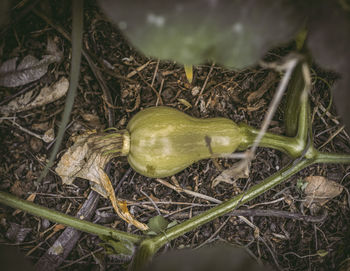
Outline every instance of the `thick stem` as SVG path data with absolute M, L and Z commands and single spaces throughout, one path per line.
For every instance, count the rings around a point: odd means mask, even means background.
M 273 134 L 268 132 L 266 132 L 260 142 L 259 146 L 264 147 L 273 148 L 285 153 L 293 158 L 299 157 L 303 150 L 303 145 L 301 141 L 299 141 L 297 137 L 293 138 L 288 137 L 280 135 Z M 242 133 L 245 135 L 244 140 L 239 147 L 242 151 L 254 145 L 255 139 L 259 132 L 260 131 L 245 124 L 240 124 L 240 128 L 242 129 Z
M 308 93 L 304 91 L 298 94 L 301 95 L 295 98 L 298 100 L 298 114 L 294 113 L 295 121 L 297 124 L 297 131 L 295 131 L 295 137 L 288 137 L 267 132 L 266 132 L 261 140 L 259 145 L 262 147 L 266 147 L 276 149 L 285 153 L 293 158 L 300 157 L 307 146 L 308 138 L 311 134 L 310 129 L 310 107 L 308 101 Z M 245 135 L 243 141 L 239 147 L 242 150 L 246 149 L 254 144 L 255 140 L 260 131 L 243 123 L 239 124 L 242 134 Z
M 256 185 L 244 193 L 207 211 L 171 228 L 164 233 L 153 238 L 142 241 L 139 249 L 135 256 L 134 261 L 133 270 L 136 270 L 145 265 L 151 258 L 154 253 L 161 247 L 168 242 L 212 220 L 227 213 L 232 211 L 241 205 L 253 199 L 267 191 L 311 164 L 313 160 L 303 159 L 290 165 Z
M 20 199 L 12 195 L 5 192 L 0 191 L 0 203 L 4 204 L 9 206 L 29 213 L 33 215 L 41 217 L 57 223 L 63 224 L 88 233 L 99 235 L 104 235 L 116 239 L 124 241 L 128 241 L 134 243 L 139 243 L 143 237 L 109 228 L 96 224 L 73 217 L 44 207 L 40 206 L 28 201 Z
M 316 155 L 315 163 L 326 163 L 341 164 L 345 164 L 350 163 L 350 154 L 333 153 L 317 152 L 316 153 L 315 157 Z

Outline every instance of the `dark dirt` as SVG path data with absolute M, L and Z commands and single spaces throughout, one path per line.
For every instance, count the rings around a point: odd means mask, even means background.
M 215 65 L 209 77 L 211 64 L 194 67 L 194 79 L 191 85 L 187 82 L 183 67 L 177 63 L 149 59 L 137 52 L 109 22 L 102 16 L 94 5 L 88 4 L 85 8 L 85 29 L 83 46 L 101 72 L 113 100 L 116 128 L 124 129 L 132 116 L 144 108 L 157 105 L 165 105 L 177 108 L 193 116 L 203 118 L 219 116 L 260 127 L 280 76 L 277 74 L 275 81 L 267 92 L 259 100 L 248 104 L 247 97 L 262 85 L 270 70 L 255 67 L 237 72 Z M 259 230 L 261 239 L 257 238 L 255 230 L 235 216 L 221 217 L 171 242 L 169 248 L 195 248 L 206 242 L 222 241 L 244 247 L 264 263 L 271 264 L 275 269 L 296 270 L 335 270 L 346 259 L 349 243 L 350 206 L 347 191 L 328 202 L 317 215 L 327 212 L 326 219 L 320 223 L 314 223 L 273 216 L 253 216 L 247 217 Z M 65 186 L 52 170 L 38 187 L 34 184 L 50 154 L 52 147 L 23 131 L 8 120 L 2 120 L 0 132 L 0 189 L 25 199 L 35 192 L 35 203 L 74 216 L 86 199 L 90 189 L 87 180 L 76 180 L 74 186 Z M 161 212 L 171 221 L 175 219 L 182 221 L 213 206 L 210 202 L 177 192 L 132 171 L 122 183 L 118 183 L 130 167 L 124 157 L 112 162 L 111 179 L 119 188 L 116 196 L 139 203 L 129 207 L 140 221 L 145 222 L 158 214 L 141 190 L 156 201 Z M 0 88 L 0 102 L 27 87 L 38 89 L 47 84 L 52 84 L 62 76 L 69 77 L 70 53 L 71 44 L 53 27 L 30 10 L 23 16 L 19 16 L 0 36 L 1 61 L 17 56 L 24 56 L 30 53 L 40 57 L 49 37 L 54 38 L 65 53 L 62 63 L 50 65 L 48 73 L 38 81 L 15 89 Z M 182 187 L 222 200 L 229 199 L 274 173 L 290 161 L 288 157 L 275 150 L 259 148 L 256 159 L 252 163 L 249 179 L 239 179 L 235 185 L 223 184 L 211 189 L 211 182 L 219 173 L 237 161 L 223 159 L 201 161 L 170 178 L 164 178 L 172 184 L 174 177 Z M 63 230 L 54 231 L 55 225 L 49 221 L 0 205 L 0 243 L 19 248 L 34 265 L 49 248 Z M 297 180 L 310 175 L 321 175 L 341 183 L 346 189 L 350 189 L 349 165 L 315 165 L 304 170 L 241 208 L 246 209 L 282 210 L 287 212 L 311 215 L 308 209 L 302 208 L 303 194 L 297 187 Z M 74 133 L 93 128 L 100 122 L 99 129 L 107 128 L 108 119 L 107 107 L 99 84 L 85 59 L 83 57 L 78 93 L 60 155 L 69 147 L 68 137 Z M 333 83 L 336 76 L 313 65 L 312 70 L 313 85 L 312 92 L 313 131 L 315 144 L 318 148 L 339 130 L 340 126 L 333 105 L 327 115 L 321 109 L 328 108 L 331 98 L 328 86 L 325 82 Z M 99 237 L 83 233 L 77 245 L 62 265 L 69 270 L 95 270 L 102 266 L 108 270 L 123 270 L 128 262 L 127 258 L 107 254 L 101 249 Z M 63 98 L 51 104 L 16 114 L 16 121 L 20 126 L 41 135 L 51 126 L 57 132 L 65 102 Z M 54 23 L 69 33 L 71 29 L 71 20 L 68 6 L 57 1 L 39 5 L 35 8 L 44 10 Z M 115 216 L 109 201 L 101 198 L 95 218 L 103 211 L 108 217 L 98 223 L 124 231 L 140 232 Z M 321 149 L 325 151 L 350 152 L 349 138 L 343 129 Z M 270 126 L 270 130 L 276 133 L 283 133 L 283 101 Z M 293 44 L 268 53 L 266 59 L 278 59 L 293 49 Z M 201 98 L 194 92 L 201 89 L 208 76 L 208 81 Z M 26 8 L 17 7 L 13 12 L 20 15 Z M 91 113 L 99 119 L 92 119 L 86 115 Z

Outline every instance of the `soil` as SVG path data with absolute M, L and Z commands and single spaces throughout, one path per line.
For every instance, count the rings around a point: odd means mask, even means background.
M 95 128 L 106 129 L 110 120 L 108 109 L 113 111 L 114 127 L 124 130 L 131 117 L 144 108 L 159 105 L 164 105 L 176 108 L 198 118 L 224 117 L 256 127 L 260 127 L 281 75 L 275 72 L 275 78 L 261 98 L 248 103 L 248 96 L 259 89 L 272 71 L 258 66 L 239 71 L 232 71 L 218 65 L 207 64 L 194 67 L 194 76 L 192 84 L 187 81 L 183 66 L 173 62 L 147 58 L 134 49 L 117 29 L 101 14 L 93 3 L 85 5 L 85 23 L 83 47 L 95 64 L 93 69 L 83 56 L 78 92 L 68 128 L 56 162 L 71 144 L 68 139 L 71 135 Z M 249 225 L 238 217 L 229 215 L 217 219 L 169 243 L 159 254 L 169 249 L 192 248 L 219 241 L 243 247 L 258 259 L 278 270 L 337 270 L 347 257 L 350 243 L 350 203 L 348 191 L 350 187 L 349 165 L 328 165 L 318 164 L 303 170 L 285 182 L 240 208 L 246 210 L 267 210 L 268 215 L 260 216 L 252 214 L 245 217 L 255 226 Z M 62 185 L 60 179 L 52 169 L 40 185 L 35 182 L 43 169 L 52 149 L 52 144 L 44 142 L 21 129 L 10 120 L 2 118 L 0 133 L 0 189 L 25 199 L 33 195 L 35 203 L 73 216 L 78 212 L 90 192 L 89 182 L 79 179 L 71 186 Z M 71 43 L 63 37 L 58 28 L 71 33 L 71 17 L 68 2 L 55 1 L 38 4 L 35 9 L 44 10 L 55 26 L 49 25 L 28 3 L 24 7 L 18 6 L 12 11 L 16 16 L 12 24 L 3 30 L 0 39 L 2 61 L 18 56 L 23 57 L 31 53 L 39 58 L 44 52 L 48 37 L 54 39 L 64 53 L 62 62 L 50 65 L 47 73 L 39 81 L 15 88 L 0 88 L 0 101 L 8 100 L 24 89 L 40 89 L 55 82 L 63 76 L 69 78 Z M 136 202 L 128 207 L 139 221 L 145 222 L 159 214 L 149 198 L 156 202 L 159 212 L 170 221 L 183 221 L 210 208 L 214 203 L 172 190 L 156 181 L 129 170 L 127 159 L 122 157 L 111 162 L 109 175 L 117 189 L 117 197 Z M 252 163 L 248 179 L 239 179 L 233 184 L 221 183 L 213 189 L 210 185 L 214 178 L 238 161 L 227 159 L 205 160 L 196 163 L 172 177 L 163 179 L 170 183 L 178 182 L 182 187 L 223 201 L 231 198 L 275 173 L 291 160 L 285 155 L 272 149 L 259 148 L 256 157 Z M 0 205 L 0 244 L 18 248 L 35 265 L 63 231 L 52 222 Z M 330 86 L 336 79 L 336 75 L 313 65 L 311 70 L 313 82 L 311 94 L 312 123 L 315 146 L 325 151 L 350 153 L 349 138 L 338 119 L 331 102 Z M 83 233 L 72 251 L 60 266 L 70 270 L 95 270 L 101 268 L 108 270 L 124 270 L 131 258 L 108 254 L 102 249 L 101 240 L 96 236 Z M 15 122 L 22 127 L 42 136 L 51 127 L 57 133 L 65 103 L 65 97 L 50 104 L 15 114 Z M 303 206 L 305 195 L 296 184 L 306 176 L 320 175 L 340 183 L 344 188 L 342 193 L 314 212 Z M 140 234 L 136 228 L 130 227 L 116 216 L 108 200 L 101 197 L 92 220 L 105 226 Z M 276 210 L 313 216 L 327 215 L 319 222 L 312 222 L 271 215 Z M 284 99 L 277 111 L 269 128 L 273 132 L 283 134 Z M 271 61 L 280 59 L 294 49 L 293 43 L 268 52 L 265 59 Z M 98 69 L 112 99 L 112 107 L 107 104 L 100 82 L 92 70 Z

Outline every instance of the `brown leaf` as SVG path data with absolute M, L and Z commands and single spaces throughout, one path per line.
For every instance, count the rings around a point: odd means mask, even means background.
M 328 179 L 322 176 L 310 176 L 305 178 L 305 181 L 308 183 L 304 191 L 306 195 L 304 204 L 308 209 L 314 203 L 318 205 L 322 206 L 330 200 L 335 197 L 339 195 L 343 191 L 343 187 L 338 183 Z
M 216 187 L 219 183 L 223 182 L 227 183 L 232 184 L 237 180 L 241 178 L 248 178 L 250 173 L 250 162 L 246 163 L 248 162 L 245 160 L 241 160 L 229 168 L 225 170 L 218 176 L 212 181 L 212 183 L 211 187 Z
M 63 77 L 58 81 L 51 86 L 47 87 L 43 87 L 38 95 L 35 90 L 31 90 L 20 96 L 12 100 L 6 105 L 0 107 L 0 113 L 6 115 L 14 113 L 28 110 L 48 104 L 53 102 L 59 99 L 65 95 L 68 90 L 69 82 L 67 78 Z

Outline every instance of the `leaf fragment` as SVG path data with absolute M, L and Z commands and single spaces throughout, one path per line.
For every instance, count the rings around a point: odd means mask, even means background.
M 0 107 L 0 113 L 6 115 L 12 114 L 13 113 L 25 111 L 51 103 L 59 99 L 65 95 L 68 91 L 69 83 L 68 78 L 63 77 L 51 86 L 47 86 L 42 88 L 38 95 L 35 90 L 31 90 L 11 101 L 6 105 Z
M 308 183 L 304 191 L 306 195 L 304 204 L 308 209 L 314 204 L 321 206 L 325 204 L 330 200 L 342 193 L 343 187 L 338 183 L 334 181 L 328 179 L 322 176 L 309 176 L 304 179 Z
M 47 48 L 47 53 L 49 54 L 43 56 L 41 60 L 39 60 L 35 57 L 31 55 L 28 55 L 23 58 L 17 66 L 18 57 L 13 58 L 6 61 L 0 65 L 0 86 L 9 87 L 16 87 L 24 85 L 37 80 L 46 74 L 49 64 L 61 61 L 63 55 L 61 51 L 59 51 L 55 43 L 50 39 L 48 39 Z
M 158 234 L 166 230 L 169 224 L 169 223 L 165 218 L 160 215 L 153 217 L 149 220 L 148 225 L 149 229 L 154 232 Z

